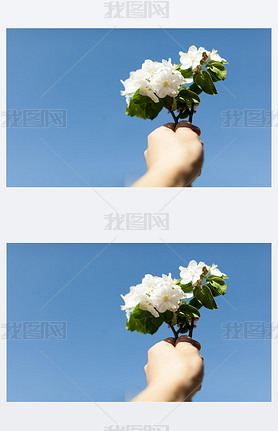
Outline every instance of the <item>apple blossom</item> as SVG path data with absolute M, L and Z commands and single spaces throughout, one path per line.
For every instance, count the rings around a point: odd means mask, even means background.
M 171 57 L 168 60 L 162 59 L 161 62 L 148 59 L 145 60 L 139 69 L 130 73 L 129 77 L 125 81 L 120 80 L 124 87 L 120 94 L 126 98 L 126 114 L 130 116 L 136 116 L 143 119 L 152 119 L 156 118 L 160 111 L 164 108 L 172 115 L 175 123 L 188 117 L 188 121 L 192 123 L 192 119 L 200 102 L 200 95 L 202 92 L 213 95 L 218 94 L 214 83 L 220 80 L 225 80 L 227 71 L 223 63 L 228 63 L 225 59 L 221 58 L 215 49 L 209 51 L 203 47 L 198 48 L 194 45 L 191 45 L 187 52 L 180 51 L 180 64 L 172 63 Z
M 214 61 L 221 62 L 225 62 L 227 61 L 223 58 L 221 58 L 219 54 L 217 54 L 218 51 L 214 49 L 213 49 L 211 53 L 210 54 L 210 59 Z
M 185 79 L 179 71 L 166 67 L 160 69 L 151 79 L 150 83 L 152 89 L 156 95 L 160 98 L 164 98 L 167 96 L 176 97 L 178 94 L 181 85 L 185 83 Z
M 138 299 L 132 290 L 132 288 L 130 288 L 130 292 L 129 293 L 125 295 L 121 295 L 121 296 L 125 303 L 125 305 L 121 305 L 121 309 L 125 311 L 127 319 L 129 320 L 131 312 L 132 312 L 138 303 Z
M 177 311 L 178 306 L 181 299 L 184 298 L 184 293 L 180 287 L 175 284 L 173 280 L 163 278 L 163 281 L 158 289 L 154 293 L 152 299 L 153 303 L 155 307 L 160 313 L 164 313 L 166 310 L 173 311 L 171 312 Z
M 213 263 L 210 269 L 211 276 L 212 275 L 220 277 L 225 276 L 226 278 L 226 274 L 222 273 L 217 267 L 218 266 L 214 264 Z
M 150 274 L 146 274 L 142 280 L 142 284 L 149 292 L 150 293 L 157 287 L 162 279 L 161 277 L 153 276 Z
M 145 73 L 150 77 L 154 75 L 156 71 L 160 69 L 162 64 L 158 62 L 147 59 L 147 61 L 146 59 L 142 65 L 142 71 Z
M 203 262 L 199 262 L 199 264 L 194 260 L 190 261 L 188 267 L 184 267 L 180 266 L 179 268 L 180 270 L 181 284 L 186 284 L 192 282 L 193 285 L 197 283 L 200 279 L 201 281 L 201 276 L 205 276 L 207 277 L 210 275 L 221 277 L 223 276 L 226 277 L 226 274 L 222 273 L 217 267 L 218 266 L 214 264 L 213 263 L 211 267 L 206 264 Z
M 203 267 L 206 265 L 202 262 L 201 261 L 198 265 L 195 260 L 191 260 L 193 261 L 190 261 L 188 267 L 183 267 L 181 266 L 179 267 L 180 271 L 181 283 L 183 284 L 187 284 L 191 282 L 194 284 L 199 280 L 202 274 L 203 270 Z
M 187 53 L 185 53 L 181 51 L 179 52 L 181 65 L 181 68 L 184 69 L 192 68 L 193 70 L 198 66 L 199 66 L 203 56 L 203 52 L 206 52 L 204 48 L 202 48 L 202 47 L 198 49 L 195 45 L 191 45 Z
M 153 276 L 152 274 L 147 274 L 142 278 L 141 283 L 130 287 L 130 292 L 121 296 L 125 303 L 120 308 L 126 312 L 127 321 L 126 328 L 132 331 L 136 330 L 142 333 L 155 333 L 164 321 L 166 322 L 173 332 L 176 338 L 183 333 L 189 332 L 189 336 L 192 336 L 193 330 L 196 326 L 196 322 L 200 316 L 199 309 L 203 306 L 209 309 L 214 309 L 218 308 L 213 296 L 225 295 L 226 291 L 226 283 L 224 278 L 229 278 L 217 268 L 217 265 L 213 264 L 209 266 L 202 261 L 191 260 L 187 267 L 180 266 L 180 279 L 172 278 L 172 275 Z

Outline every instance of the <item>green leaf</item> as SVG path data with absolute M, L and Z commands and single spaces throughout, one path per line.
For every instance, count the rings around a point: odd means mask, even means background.
M 162 99 L 161 100 L 161 101 L 166 108 L 170 110 L 171 110 L 174 103 L 174 98 L 170 96 L 167 96 Z
M 141 105 L 139 104 L 144 104 L 148 102 L 148 100 L 152 100 L 147 96 L 142 95 L 138 92 L 140 91 L 138 89 L 134 94 L 131 100 L 132 100 L 133 103 L 137 104 Z
M 173 318 L 171 324 L 171 326 L 175 326 L 177 323 L 177 314 L 175 313 L 173 313 Z
M 202 286 L 197 288 L 194 293 L 195 297 L 202 303 L 202 305 L 209 309 L 216 309 L 218 308 L 216 303 L 214 299 L 211 291 L 208 286 L 204 285 Z
M 177 316 L 177 324 L 180 325 L 186 325 L 188 324 L 188 320 L 190 317 L 185 315 L 184 313 L 180 312 L 176 314 Z
M 200 88 L 197 84 L 193 82 L 187 89 L 190 91 L 195 92 L 193 93 L 200 94 L 202 92 L 202 88 Z
M 205 93 L 213 95 L 218 93 L 214 85 L 211 77 L 208 71 L 204 70 L 203 71 L 195 75 L 195 82 Z
M 202 307 L 202 303 L 195 297 L 193 297 L 188 303 L 188 305 L 190 305 L 198 309 L 200 309 Z
M 177 100 L 177 109 L 179 113 L 179 118 L 183 118 L 187 117 L 189 113 L 188 106 L 187 102 L 181 98 Z
M 178 283 L 176 283 L 180 286 L 184 293 L 188 293 L 192 292 L 193 288 L 192 283 L 184 284 Z
M 179 114 L 179 118 L 182 119 L 184 119 L 188 117 L 189 115 L 190 114 L 186 111 L 182 112 L 184 113 Z
M 138 90 L 137 90 L 131 100 L 129 106 L 126 107 L 126 114 L 132 117 L 136 116 L 143 119 L 155 119 L 163 107 L 163 104 L 160 102 L 156 103 L 152 101 L 152 99 L 147 96 L 140 95 Z
M 227 287 L 226 283 L 221 277 L 213 276 L 209 276 L 207 279 L 207 280 L 211 286 L 215 288 L 217 292 L 221 295 L 223 295 L 226 293 L 226 289 Z
M 137 331 L 140 333 L 147 333 L 154 334 L 159 328 L 163 322 L 162 316 L 155 318 L 149 311 L 140 309 L 138 304 L 134 309 L 130 317 L 129 321 L 126 322 L 126 329 L 133 331 Z
M 187 316 L 192 317 L 200 317 L 200 313 L 198 309 L 197 308 L 193 306 L 188 303 L 186 304 L 182 304 L 178 309 L 177 314 L 182 313 Z
M 213 296 L 215 297 L 220 296 L 220 293 L 209 283 L 207 283 L 207 285 L 210 289 L 212 293 Z
M 188 78 L 192 77 L 193 73 L 192 69 L 190 68 L 186 69 L 182 69 L 180 68 L 178 69 L 184 78 Z
M 132 117 L 137 115 L 137 109 L 138 109 L 137 105 L 132 102 L 132 99 L 129 104 L 129 106 L 126 106 L 126 114 Z
M 179 330 L 180 335 L 181 334 L 183 334 L 189 331 L 189 328 L 187 326 L 185 326 L 183 327 Z
M 193 91 L 187 89 L 183 89 L 179 91 L 178 100 L 182 99 L 189 103 L 190 105 L 192 102 L 196 103 L 200 103 L 200 99 L 198 95 L 198 94 Z
M 188 106 L 191 106 L 193 102 L 194 103 L 199 103 L 200 101 L 198 94 L 190 90 L 184 88 L 180 90 L 177 100 L 177 108 L 179 112 L 179 118 L 182 119 L 187 118 L 189 114 L 189 110 Z
M 161 315 L 164 321 L 168 323 L 171 323 L 172 322 L 174 313 L 168 310 L 167 310 L 163 313 L 161 313 Z
M 209 69 L 208 68 L 208 73 L 209 73 L 211 77 L 213 82 L 217 82 L 220 81 L 220 80 L 214 72 Z
M 212 60 L 207 63 L 207 68 L 211 70 L 220 80 L 225 80 L 226 78 L 227 71 L 225 67 L 222 63 L 216 61 L 212 61 Z

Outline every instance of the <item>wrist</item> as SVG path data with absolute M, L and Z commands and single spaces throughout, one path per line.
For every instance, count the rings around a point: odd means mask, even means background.
M 184 388 L 184 386 L 176 382 L 170 381 L 172 382 L 164 382 L 158 381 L 160 382 L 154 382 L 149 384 L 144 391 L 139 394 L 133 401 L 136 402 L 151 402 L 149 401 L 158 402 L 180 402 L 191 401 L 188 391 Z
M 149 169 L 148 174 L 153 177 L 161 178 L 165 186 L 172 187 L 185 187 L 190 186 L 191 181 L 193 181 L 193 174 L 190 179 L 190 169 L 186 169 L 184 165 L 180 162 L 170 163 L 157 163 Z

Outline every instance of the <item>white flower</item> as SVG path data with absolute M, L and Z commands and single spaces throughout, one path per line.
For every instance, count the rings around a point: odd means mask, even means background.
M 201 47 L 198 49 L 199 53 L 200 51 L 203 57 L 204 52 L 205 53 L 207 57 L 208 57 L 210 53 L 211 52 L 207 50 L 203 47 Z
M 210 58 L 211 60 L 220 62 L 225 61 L 226 63 L 226 60 L 225 59 L 220 57 L 219 54 L 217 54 L 218 51 L 214 49 L 213 49 L 211 53 L 210 54 Z
M 225 276 L 227 275 L 223 273 L 217 268 L 217 265 L 213 264 L 212 265 L 210 269 L 211 276 L 212 275 L 220 277 Z
M 183 69 L 187 69 L 191 67 L 194 69 L 199 65 L 201 60 L 202 60 L 202 52 L 207 51 L 203 48 L 196 49 L 198 48 L 192 44 L 189 49 L 187 53 L 185 53 L 181 51 L 179 52 L 180 58 L 181 68 Z
M 125 96 L 126 98 L 127 105 L 129 105 L 130 100 L 133 96 L 136 91 L 139 90 L 139 94 L 150 97 L 155 103 L 159 102 L 158 96 L 157 98 L 151 88 L 150 83 L 151 73 L 147 70 L 139 69 L 134 72 L 130 72 L 130 77 L 126 80 L 120 82 L 124 85 L 125 89 L 124 91 L 121 91 L 121 95 Z M 144 62 L 143 66 L 147 67 Z M 150 59 L 146 61 L 151 61 Z
M 181 85 L 187 83 L 191 83 L 193 79 L 185 79 L 182 75 L 171 62 L 171 58 L 167 61 L 162 59 L 162 62 L 154 62 L 151 60 L 147 60 L 142 64 L 142 68 L 135 71 L 131 72 L 129 78 L 120 82 L 124 85 L 124 89 L 120 94 L 126 97 L 127 106 L 129 104 L 131 99 L 136 91 L 139 90 L 139 94 L 151 98 L 155 103 L 159 103 L 159 98 L 162 98 L 168 95 L 174 97 L 177 95 Z
M 180 76 L 181 74 L 177 69 L 178 65 L 174 64 L 172 64 L 171 59 L 170 57 L 167 61 L 163 59 L 161 65 L 161 66 L 158 70 L 162 71 L 163 70 L 167 70 L 173 74 L 175 74 L 180 77 L 181 81 L 183 79 L 182 85 L 183 84 L 187 83 L 191 83 L 193 82 L 193 78 L 184 78 Z
M 175 69 L 173 64 L 171 68 L 166 61 L 167 65 L 168 66 L 164 66 L 151 78 L 150 83 L 151 87 L 154 92 L 159 98 L 163 98 L 167 96 L 175 97 L 178 93 L 181 85 L 187 81 L 183 77 L 181 73 Z
M 164 282 L 157 291 L 156 290 L 152 299 L 155 307 L 160 313 L 164 313 L 166 310 L 173 311 L 177 311 L 180 300 L 184 297 L 184 293 L 180 286 L 176 286 L 173 280 L 171 282 L 164 280 Z
M 161 277 L 153 276 L 150 274 L 146 274 L 144 278 L 142 280 L 142 284 L 147 290 L 150 293 L 157 287 L 162 279 Z
M 130 77 L 124 81 L 122 79 L 121 82 L 125 88 L 125 90 L 121 91 L 121 95 L 125 96 L 126 98 L 127 105 L 129 105 L 130 100 L 133 96 L 136 91 L 137 91 L 138 87 L 138 80 L 136 77 L 136 72 L 131 72 L 130 75 Z
M 143 279 L 142 278 L 142 283 L 130 287 L 130 292 L 124 296 L 122 294 L 121 296 L 125 303 L 125 305 L 122 305 L 121 308 L 122 310 L 126 311 L 126 315 L 128 320 L 129 320 L 131 314 L 136 306 L 139 305 L 140 309 L 147 310 L 152 313 L 154 317 L 158 317 L 159 315 L 152 305 L 151 300 L 151 295 L 153 290 L 158 286 L 159 282 L 162 278 L 153 276 L 147 273 Z
M 155 95 L 150 85 L 149 81 L 145 79 L 146 80 L 142 80 L 139 84 L 139 92 L 141 95 L 150 97 L 155 103 L 157 103 L 159 102 L 159 98 Z
M 175 284 L 175 281 L 171 277 L 170 273 L 169 276 L 163 275 L 159 288 L 154 291 L 152 297 L 152 302 L 155 308 L 161 313 L 165 312 L 166 310 L 173 311 L 173 312 L 177 310 L 180 300 L 185 297 L 185 295 L 181 288 Z
M 154 317 L 159 317 L 159 314 L 155 309 L 151 301 L 151 299 L 149 295 L 147 294 L 143 294 L 140 299 L 139 308 L 142 310 L 146 310 L 150 312 Z
M 184 78 L 177 68 L 179 66 L 172 64 L 171 59 L 167 61 L 163 59 L 162 62 L 153 61 L 147 58 L 142 65 L 141 69 L 131 72 L 129 78 L 124 81 L 120 80 L 124 87 L 124 90 L 120 93 L 126 97 L 126 102 L 128 106 L 131 99 L 138 90 L 140 95 L 147 96 L 156 103 L 159 103 L 159 99 L 167 96 L 176 97 L 180 89 L 181 85 L 193 82 L 193 78 Z M 208 51 L 203 47 L 198 48 L 192 44 L 187 53 L 180 51 L 180 57 L 181 69 L 187 69 L 192 67 L 193 71 L 198 66 L 199 66 L 204 54 L 213 60 L 218 61 L 226 61 L 218 55 L 216 50 Z
M 168 70 L 172 72 L 175 72 L 176 70 L 176 65 L 173 65 L 170 57 L 168 60 L 168 61 L 164 59 L 162 59 L 162 64 L 161 62 L 159 69 L 157 70 Z
M 207 265 L 203 262 L 199 262 L 199 265 L 195 260 L 191 260 L 193 261 L 190 261 L 188 267 L 184 267 L 180 266 L 179 268 L 180 270 L 181 284 L 187 284 L 191 282 L 194 284 L 199 280 L 205 266 L 207 269 Z
M 153 76 L 156 71 L 161 67 L 161 63 L 157 62 L 153 62 L 152 60 L 147 59 L 142 65 L 142 69 L 144 73 L 146 73 L 149 77 Z
M 125 303 L 125 305 L 121 305 L 121 309 L 125 311 L 127 319 L 129 320 L 131 312 L 132 312 L 138 303 L 138 299 L 133 290 L 131 289 L 135 289 L 135 287 L 131 287 L 129 293 L 125 295 L 121 295 L 121 296 Z

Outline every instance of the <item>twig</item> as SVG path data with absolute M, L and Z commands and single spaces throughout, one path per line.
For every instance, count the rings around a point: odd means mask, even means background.
M 175 342 L 177 340 L 179 333 L 179 332 L 178 330 L 177 332 L 173 326 L 170 326 L 170 327 L 172 330 L 175 337 Z
M 193 331 L 194 327 L 194 319 L 192 316 L 191 320 L 191 324 L 189 330 L 189 337 L 192 338 Z
M 192 102 L 191 107 L 189 114 L 189 121 L 192 125 L 192 121 L 194 112 L 194 105 Z
M 176 117 L 173 111 L 170 111 L 171 114 L 174 120 L 176 126 L 178 123 L 178 117 Z

